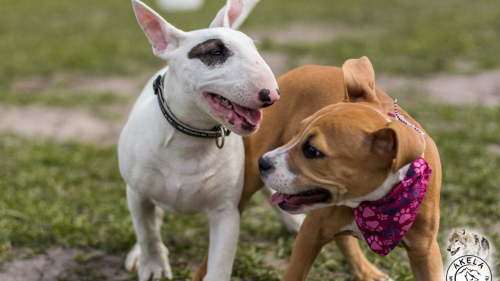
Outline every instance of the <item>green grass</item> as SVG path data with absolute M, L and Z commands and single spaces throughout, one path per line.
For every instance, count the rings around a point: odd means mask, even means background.
M 353 30 L 331 41 L 319 42 L 289 42 L 277 43 L 271 38 L 265 38 L 260 46 L 262 50 L 287 53 L 289 68 L 300 66 L 301 58 L 312 57 L 315 63 L 326 65 L 341 65 L 346 59 L 368 56 L 379 73 L 389 73 L 406 75 L 427 76 L 440 72 L 472 72 L 498 68 L 500 63 L 497 47 L 500 43 L 500 2 L 493 0 L 479 0 L 475 1 L 455 0 L 430 1 L 426 0 L 405 1 L 395 0 L 372 1 L 366 0 L 316 0 L 313 4 L 299 0 L 265 0 L 260 2 L 243 27 L 250 34 L 264 30 L 284 28 L 291 25 L 303 25 L 318 24 L 326 29 L 339 25 L 348 27 Z M 48 0 L 42 4 L 27 0 L 3 2 L 0 24 L 0 103 L 15 104 L 38 104 L 63 107 L 116 100 L 111 94 L 85 95 L 81 93 L 66 95 L 57 91 L 48 95 L 35 93 L 22 94 L 11 87 L 14 81 L 66 73 L 91 76 L 138 75 L 155 70 L 166 63 L 153 55 L 150 44 L 135 19 L 130 1 L 120 0 L 96 1 L 64 1 Z M 208 1 L 203 9 L 197 12 L 179 13 L 160 12 L 169 22 L 186 31 L 207 27 L 217 12 L 224 4 L 224 0 Z M 155 1 L 147 0 L 146 3 L 156 9 Z M 301 34 L 297 34 L 297 41 L 301 39 Z
M 468 72 L 498 68 L 500 63 L 498 54 L 500 22 L 500 3 L 496 0 L 418 0 L 412 1 L 390 0 L 316 0 L 312 2 L 297 0 L 262 0 L 242 29 L 250 33 L 296 25 L 348 26 L 353 31 L 326 42 L 278 43 L 271 38 L 264 39 L 259 48 L 288 54 L 290 67 L 297 67 L 302 57 L 311 56 L 317 64 L 341 65 L 346 59 L 368 55 L 378 72 L 417 76 L 428 76 L 440 72 L 463 72 L 455 63 L 459 61 L 469 63 Z M 62 144 L 47 140 L 39 140 L 0 134 L 0 257 L 0 263 L 13 255 L 9 248 L 24 249 L 29 248 L 37 252 L 56 245 L 66 245 L 84 250 L 92 248 L 121 253 L 127 252 L 136 240 L 125 198 L 124 184 L 118 171 L 116 149 L 71 142 Z M 153 56 L 150 44 L 137 23 L 129 0 L 47 1 L 41 3 L 25 0 L 2 2 L 0 24 L 0 103 L 15 106 L 33 104 L 61 107 L 86 107 L 94 110 L 131 101 L 111 92 L 79 92 L 70 94 L 59 88 L 46 92 L 19 92 L 10 87 L 13 81 L 65 73 L 94 76 L 137 75 L 152 71 L 166 63 Z M 402 99 L 399 103 L 423 125 L 439 146 L 443 168 L 443 186 L 441 196 L 441 231 L 439 239 L 442 250 L 447 246 L 445 240 L 452 227 L 476 228 L 489 236 L 493 245 L 499 250 L 500 153 L 490 147 L 500 146 L 500 107 L 452 106 Z M 244 280 L 280 281 L 282 270 L 271 265 L 267 261 L 289 260 L 295 235 L 287 232 L 259 194 L 253 198 L 243 218 L 239 248 L 232 274 Z M 191 267 L 201 261 L 208 243 L 208 223 L 203 215 L 179 217 L 166 215 L 163 230 L 164 241 L 170 250 L 175 275 L 189 278 Z M 320 255 L 312 271 L 310 280 L 350 280 L 347 267 L 336 247 L 330 244 Z M 200 12 L 175 14 L 160 12 L 169 22 L 186 31 L 207 27 L 225 0 L 212 0 Z M 412 280 L 405 252 L 399 248 L 386 258 L 379 258 L 362 243 L 362 248 L 372 262 L 389 272 L 394 280 Z M 81 257 L 82 265 L 78 275 L 91 277 L 94 273 Z M 146 0 L 147 4 L 157 9 L 153 0 Z M 494 267 L 500 272 L 498 258 Z
M 487 69 L 499 66 L 498 46 L 500 42 L 498 31 L 500 27 L 500 3 L 495 0 L 443 0 L 439 1 L 421 0 L 410 1 L 390 0 L 377 1 L 361 0 L 317 0 L 312 3 L 299 0 L 263 0 L 255 9 L 244 28 L 254 30 L 285 27 L 291 24 L 307 25 L 313 23 L 342 24 L 354 28 L 367 26 L 375 31 L 360 38 L 355 34 L 321 44 L 279 45 L 271 44 L 275 50 L 287 52 L 295 57 L 312 54 L 320 64 L 341 64 L 345 59 L 367 55 L 373 60 L 379 72 L 389 72 L 416 75 L 452 70 L 455 59 L 472 60 L 476 69 Z M 0 24 L 0 85 L 7 87 L 12 80 L 33 76 L 45 76 L 62 72 L 73 72 L 96 75 L 136 75 L 145 70 L 149 71 L 165 63 L 153 56 L 150 45 L 135 19 L 130 2 L 123 0 L 112 0 L 64 1 L 50 0 L 39 3 L 27 0 L 3 2 Z M 207 27 L 225 0 L 208 1 L 202 10 L 194 13 L 160 13 L 170 22 L 181 29 L 190 30 Z M 153 0 L 146 1 L 146 3 L 156 8 Z
M 135 242 L 131 219 L 127 209 L 124 184 L 118 171 L 115 147 L 103 148 L 77 143 L 55 143 L 49 140 L 33 140 L 11 135 L 0 135 L 0 189 L 2 193 L 0 200 L 0 254 L 6 257 L 10 246 L 40 250 L 56 245 L 66 245 L 82 249 L 97 248 L 112 252 L 125 253 Z M 452 228 L 475 228 L 488 235 L 495 248 L 500 249 L 500 236 L 498 232 L 500 189 L 500 153 L 487 148 L 493 145 L 500 145 L 500 107 L 459 106 L 441 105 L 424 102 L 405 104 L 403 99 L 400 105 L 409 111 L 427 130 L 439 147 L 443 169 L 443 187 L 441 195 L 441 222 L 439 242 L 445 258 L 446 238 Z M 265 202 L 266 198 L 258 194 L 252 199 L 249 209 L 243 216 L 239 249 L 232 274 L 244 280 L 280 280 L 282 269 L 271 266 L 266 261 L 289 260 L 295 235 L 288 233 Z M 208 226 L 206 218 L 202 215 L 175 217 L 167 214 L 163 228 L 164 241 L 171 251 L 172 262 L 176 276 L 190 276 L 189 267 L 201 261 L 208 242 Z M 350 280 L 347 267 L 340 254 L 333 245 L 329 245 L 320 255 L 312 271 L 310 280 Z M 389 271 L 394 280 L 412 280 L 406 256 L 403 250 L 397 249 L 386 258 L 380 258 L 361 243 L 364 251 L 372 262 Z M 500 271 L 498 259 L 494 267 Z
M 453 0 L 435 1 L 420 0 L 416 1 L 370 1 L 350 1 L 350 8 L 340 9 L 341 14 L 330 17 L 334 22 L 345 24 L 353 28 L 353 34 L 341 36 L 329 42 L 311 43 L 274 43 L 270 37 L 265 48 L 275 51 L 286 51 L 293 60 L 310 54 L 318 64 L 339 65 L 348 59 L 366 55 L 371 59 L 378 73 L 382 72 L 406 75 L 427 76 L 440 72 L 473 72 L 481 70 L 497 68 L 500 63 L 498 52 L 500 21 L 500 1 L 475 1 Z M 364 27 L 372 32 L 363 31 L 363 35 L 356 34 L 356 26 Z M 463 70 L 459 62 L 465 62 L 469 65 Z M 333 1 L 331 7 L 343 4 L 338 1 Z M 296 61 L 292 61 L 293 68 L 299 66 Z
M 3 104 L 17 106 L 21 106 L 35 104 L 52 107 L 86 107 L 93 108 L 103 106 L 126 104 L 130 103 L 130 98 L 121 96 L 113 92 L 108 91 L 106 92 L 88 92 L 84 91 L 80 92 L 54 91 L 48 92 L 13 92 L 5 91 L 0 93 L 0 103 Z
M 132 101 L 131 97 L 120 95 L 111 91 L 81 91 L 75 92 L 64 90 L 56 90 L 45 92 L 38 92 L 28 91 L 30 92 L 2 91 L 0 88 L 0 105 L 18 106 L 37 105 L 49 107 L 76 108 L 83 108 L 88 110 L 92 116 L 105 120 L 121 120 L 129 112 L 123 112 L 123 108 L 127 106 Z

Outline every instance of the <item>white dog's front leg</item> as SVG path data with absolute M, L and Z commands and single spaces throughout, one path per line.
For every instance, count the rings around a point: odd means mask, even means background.
M 211 210 L 207 213 L 210 227 L 210 235 L 209 252 L 207 274 L 203 281 L 229 281 L 231 277 L 232 267 L 234 260 L 239 236 L 240 220 L 240 215 L 236 206 L 232 206 L 224 209 Z
M 162 241 L 160 233 L 161 221 L 157 218 L 163 215 L 158 213 L 154 204 L 148 199 L 142 197 L 127 185 L 127 199 L 129 208 L 133 219 L 133 223 L 137 238 L 139 249 L 135 246 L 130 255 L 140 255 L 139 260 L 139 281 L 151 280 L 164 277 L 173 278 L 171 269 L 168 258 L 168 250 Z

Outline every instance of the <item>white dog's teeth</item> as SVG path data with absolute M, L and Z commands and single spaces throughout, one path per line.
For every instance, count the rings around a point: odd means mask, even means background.
M 223 97 L 221 96 L 222 101 L 228 108 L 233 109 L 234 109 L 234 108 L 231 102 Z

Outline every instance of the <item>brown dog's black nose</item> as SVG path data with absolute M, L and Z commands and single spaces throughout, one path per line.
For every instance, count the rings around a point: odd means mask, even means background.
M 259 168 L 261 175 L 264 172 L 268 171 L 273 167 L 271 162 L 264 158 L 265 157 L 260 157 L 258 161 Z
M 263 102 L 267 102 L 271 101 L 270 94 L 270 90 L 266 89 L 262 89 L 259 93 L 259 99 Z

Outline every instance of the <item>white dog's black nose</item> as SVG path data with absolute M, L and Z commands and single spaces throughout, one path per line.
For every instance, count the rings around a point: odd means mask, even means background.
M 270 91 L 267 89 L 262 89 L 259 94 L 259 99 L 264 102 L 267 102 L 271 101 L 270 95 Z
M 446 250 L 449 252 L 451 252 L 451 249 L 449 248 Z
M 268 172 L 268 171 L 272 170 L 273 166 L 271 162 L 268 160 L 263 157 L 265 156 L 263 156 L 259 158 L 258 162 L 260 173 L 263 174 L 264 172 Z
M 279 90 L 277 89 L 272 91 L 268 89 L 262 89 L 259 93 L 259 100 L 265 103 L 263 107 L 267 107 L 273 104 L 277 101 L 279 100 L 280 96 Z

